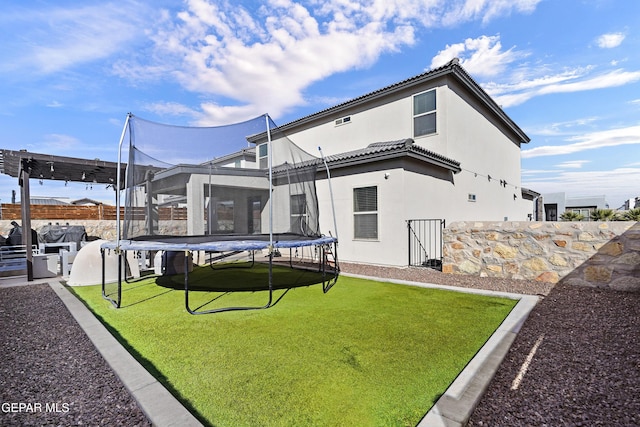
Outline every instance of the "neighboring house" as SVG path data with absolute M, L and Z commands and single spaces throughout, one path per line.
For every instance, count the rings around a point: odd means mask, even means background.
M 93 200 L 95 199 L 85 198 L 80 198 L 82 199 L 78 199 L 71 202 L 72 205 L 81 206 L 95 206 L 102 205 L 103 203 L 99 201 Z
M 30 198 L 30 203 L 33 205 L 69 205 L 70 203 L 68 197 L 57 197 L 59 198 L 51 197 L 45 197 L 35 196 Z
M 455 59 L 444 66 L 289 123 L 279 127 L 294 143 L 310 153 L 319 155 L 318 146 L 328 161 L 337 220 L 335 226 L 331 213 L 330 189 L 322 172 L 317 184 L 320 213 L 320 230 L 339 237 L 340 259 L 350 262 L 406 266 L 408 257 L 408 238 L 407 219 L 442 219 L 449 223 L 453 221 L 530 221 L 534 213 L 534 202 L 540 194 L 521 187 L 521 168 L 520 147 L 531 140 L 465 71 Z M 257 164 L 262 164 L 268 149 L 263 141 L 257 141 Z
M 256 168 L 256 151 L 255 147 L 250 147 L 252 148 L 247 148 L 235 153 L 234 153 L 214 159 L 211 163 L 217 167 L 225 167 L 248 168 Z
M 610 208 L 603 195 L 599 196 L 569 197 L 563 192 L 557 193 L 548 193 L 542 195 L 544 213 L 543 217 L 545 221 L 559 221 L 562 214 L 568 211 L 583 215 L 585 221 L 589 221 L 591 212 L 596 209 L 605 209 Z
M 640 208 L 640 197 L 637 197 L 625 200 L 623 204 L 618 210 L 623 210 L 623 211 Z

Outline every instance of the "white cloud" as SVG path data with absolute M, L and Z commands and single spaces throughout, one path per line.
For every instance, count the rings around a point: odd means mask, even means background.
M 200 118 L 201 112 L 195 110 L 183 104 L 178 103 L 174 102 L 158 102 L 154 103 L 146 104 L 143 107 L 145 110 L 150 111 L 158 115 L 163 116 L 169 115 L 172 116 L 185 116 L 190 117 L 196 119 Z
M 489 77 L 498 75 L 503 73 L 507 66 L 516 60 L 527 55 L 521 52 L 516 51 L 514 47 L 503 52 L 499 34 L 495 36 L 481 36 L 475 39 L 469 38 L 462 43 L 447 45 L 445 49 L 441 50 L 432 60 L 430 68 L 436 68 L 447 63 L 452 59 L 456 57 L 461 60 L 461 64 L 470 74 L 480 77 Z
M 592 161 L 588 160 L 575 160 L 571 161 L 567 161 L 556 165 L 556 167 L 561 168 L 575 169 L 579 169 L 583 167 L 586 164 L 590 163 Z
M 318 12 L 288 0 L 277 0 L 262 10 L 263 16 L 253 17 L 240 6 L 223 3 L 213 4 L 203 0 L 190 0 L 187 10 L 178 14 L 179 21 L 168 20 L 152 36 L 156 46 L 156 58 L 163 57 L 165 62 L 156 63 L 152 69 L 169 70 L 182 86 L 193 92 L 208 94 L 217 99 L 201 103 L 201 108 L 210 118 L 211 124 L 259 115 L 267 111 L 276 116 L 282 114 L 292 107 L 305 104 L 303 92 L 311 84 L 335 73 L 367 66 L 375 62 L 382 53 L 396 50 L 414 42 L 413 27 L 402 23 L 389 27 L 375 19 L 377 15 L 385 15 L 377 8 L 343 7 L 340 14 L 332 9 L 333 3 L 324 4 Z M 133 73 L 143 77 L 148 65 L 142 64 L 139 70 Z M 319 13 L 319 18 L 313 17 L 312 12 Z M 128 63 L 127 72 L 132 69 Z
M 11 61 L 3 61 L 0 70 L 10 70 L 21 69 L 26 71 L 47 74 L 56 72 L 85 63 L 108 57 L 122 50 L 123 46 L 131 46 L 130 42 L 141 33 L 143 27 L 132 11 L 145 13 L 134 0 L 121 3 L 109 3 L 68 8 L 58 7 L 12 11 L 2 19 L 3 31 L 20 31 L 21 37 L 16 39 L 19 44 L 7 42 L 2 50 L 10 52 Z
M 633 144 L 640 144 L 640 125 L 630 127 L 594 132 L 572 137 L 567 139 L 570 143 L 563 145 L 541 146 L 521 151 L 521 158 L 528 158 L 544 156 L 563 155 L 568 154 L 606 147 Z
M 550 174 L 557 175 L 558 171 L 557 169 L 522 169 L 521 172 L 522 177 L 530 176 L 534 176 L 542 174 Z
M 77 148 L 80 144 L 80 141 L 76 138 L 72 136 L 63 134 L 48 134 L 44 136 L 42 144 L 50 151 L 52 149 L 60 151 L 61 150 L 68 150 Z
M 597 45 L 601 48 L 614 48 L 618 46 L 622 43 L 625 38 L 625 34 L 619 33 L 610 33 L 604 34 L 598 37 L 596 41 Z
M 556 122 L 542 126 L 544 127 L 534 128 L 527 128 L 526 133 L 530 135 L 536 135 L 548 137 L 553 136 L 573 136 L 578 132 L 577 129 L 588 127 L 592 127 L 599 119 L 598 117 L 587 117 L 561 122 Z
M 468 0 L 464 1 L 450 2 L 451 7 L 443 16 L 443 23 L 448 24 L 455 24 L 472 20 L 481 19 L 484 24 L 491 20 L 500 16 L 508 16 L 513 12 L 526 13 L 530 13 L 534 11 L 537 5 L 542 0 Z
M 553 75 L 505 84 L 489 83 L 482 85 L 500 106 L 507 107 L 519 105 L 534 97 L 551 94 L 577 92 L 621 86 L 640 81 L 640 71 L 626 71 L 619 69 L 593 76 L 590 74 L 591 68 L 580 68 L 573 70 L 569 70 Z
M 589 171 L 578 171 L 562 172 L 552 175 L 536 178 L 527 178 L 523 176 L 522 186 L 544 194 L 562 191 L 573 196 L 584 196 L 605 195 L 607 201 L 612 208 L 617 208 L 627 199 L 640 195 L 640 168 L 634 167 L 625 167 L 611 170 Z
M 397 51 L 403 47 L 414 44 L 417 32 L 426 27 L 458 25 L 472 20 L 486 21 L 514 13 L 528 13 L 534 10 L 540 0 L 479 0 L 444 2 L 440 0 L 398 0 L 390 1 L 336 0 L 301 2 L 290 0 L 268 0 L 249 11 L 248 7 L 224 1 L 188 0 L 184 9 L 178 13 L 167 11 L 149 33 L 154 45 L 152 50 L 143 55 L 126 58 L 114 65 L 113 72 L 134 82 L 142 82 L 151 78 L 175 80 L 187 90 L 209 96 L 200 106 L 207 118 L 200 119 L 200 123 L 216 125 L 219 121 L 238 120 L 268 112 L 276 117 L 306 103 L 305 90 L 314 83 L 336 73 L 370 66 L 384 53 Z M 514 54 L 513 50 L 502 51 L 499 41 L 489 37 L 469 40 L 467 65 L 481 75 L 492 75 L 493 69 L 507 65 Z
M 420 0 L 329 0 L 323 1 L 267 0 L 239 5 L 228 0 L 185 0 L 180 10 L 155 8 L 138 0 L 126 0 L 118 3 L 91 3 L 84 5 L 44 7 L 37 10 L 15 7 L 3 12 L 0 22 L 4 27 L 16 21 L 8 30 L 22 31 L 9 48 L 0 47 L 0 54 L 9 50 L 11 60 L 0 63 L 0 71 L 23 69 L 46 75 L 72 69 L 78 65 L 109 59 L 111 72 L 136 86 L 169 81 L 202 96 L 201 110 L 208 116 L 196 118 L 199 122 L 237 120 L 269 112 L 276 117 L 306 103 L 305 91 L 312 84 L 334 74 L 370 66 L 382 55 L 414 44 L 417 36 L 426 28 L 460 25 L 474 20 L 485 22 L 514 13 L 531 13 L 541 0 Z M 465 65 L 479 75 L 491 75 L 513 59 L 515 51 L 511 49 L 504 51 L 496 38 L 467 39 Z M 168 114 L 185 112 L 165 104 L 164 111 Z

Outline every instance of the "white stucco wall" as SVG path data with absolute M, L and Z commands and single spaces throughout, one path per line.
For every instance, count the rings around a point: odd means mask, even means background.
M 526 221 L 533 208 L 532 201 L 522 200 L 520 147 L 497 126 L 495 121 L 486 119 L 486 112 L 473 106 L 478 102 L 454 81 L 441 79 L 437 82 L 437 134 L 414 138 L 415 144 L 459 162 L 463 170 L 450 181 L 399 168 L 395 165 L 389 170 L 382 164 L 369 167 L 380 170 L 337 175 L 332 181 L 340 244 L 339 253 L 342 261 L 401 266 L 408 264 L 407 232 L 406 219 L 444 218 L 447 223 L 458 221 Z M 427 86 L 404 93 L 391 100 L 378 100 L 368 106 L 330 118 L 324 123 L 289 135 L 292 141 L 311 153 L 317 153 L 317 147 L 321 145 L 325 156 L 363 148 L 372 143 L 412 138 L 413 132 L 412 95 L 426 91 Z M 378 187 L 378 239 L 373 242 L 353 239 L 353 188 L 374 185 Z M 321 230 L 327 234 L 334 231 L 327 180 L 317 182 L 320 211 Z M 347 116 L 351 118 L 348 124 L 335 125 L 335 119 Z M 469 194 L 475 195 L 475 201 L 469 201 Z
M 402 184 L 405 172 L 401 169 L 392 169 L 386 172 L 390 174 L 388 179 L 384 179 L 385 172 L 378 171 L 346 176 L 334 177 L 331 181 L 335 205 L 339 244 L 339 259 L 343 261 L 387 265 L 405 265 L 407 261 L 407 252 L 402 250 L 406 245 L 406 227 L 404 209 L 406 199 Z M 376 186 L 378 201 L 378 239 L 372 240 L 354 239 L 354 228 L 353 194 L 354 188 Z M 316 188 L 320 207 L 320 227 L 323 233 L 336 236 L 331 206 L 328 181 L 324 179 L 317 182 Z
M 448 189 L 448 199 L 443 202 L 446 208 L 443 213 L 447 220 L 491 220 L 495 221 L 510 220 L 525 220 L 531 210 L 525 207 L 531 202 L 523 202 L 521 194 L 521 172 L 520 147 L 510 139 L 481 113 L 447 85 L 437 87 L 437 134 L 414 138 L 415 144 L 460 162 L 463 171 L 454 176 L 455 185 Z M 424 92 L 424 88 L 413 92 L 407 92 L 406 96 L 388 103 L 380 103 L 374 108 L 350 114 L 351 123 L 336 126 L 333 120 L 313 128 L 288 135 L 297 144 L 312 153 L 321 144 L 325 156 L 362 148 L 374 142 L 397 140 L 412 137 L 412 93 Z M 468 202 L 469 194 L 476 194 L 476 203 Z M 422 181 L 419 185 L 430 186 Z M 500 181 L 507 181 L 503 186 Z

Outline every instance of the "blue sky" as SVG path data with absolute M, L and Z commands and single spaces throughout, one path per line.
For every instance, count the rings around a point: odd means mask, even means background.
M 635 0 L 336 0 L 170 1 L 166 0 L 72 1 L 24 1 L 4 3 L 0 21 L 0 148 L 115 161 L 120 134 L 128 111 L 150 120 L 182 125 L 212 125 L 235 122 L 267 113 L 278 123 L 282 124 L 421 73 L 457 57 L 477 82 L 503 107 L 506 112 L 533 140 L 522 147 L 522 186 L 542 193 L 564 191 L 570 196 L 605 195 L 612 209 L 640 193 L 640 2 Z M 31 189 L 32 196 L 87 197 L 113 203 L 113 191 L 72 182 L 66 186 L 47 180 L 39 187 L 36 180 Z M 9 203 L 12 189 L 19 193 L 18 181 L 5 175 L 0 176 L 0 201 Z

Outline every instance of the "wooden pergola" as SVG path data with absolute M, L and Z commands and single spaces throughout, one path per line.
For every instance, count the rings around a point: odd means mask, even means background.
M 0 172 L 18 179 L 21 190 L 21 198 L 22 242 L 26 249 L 27 267 L 27 275 L 28 281 L 33 281 L 33 258 L 31 230 L 30 195 L 29 179 L 52 180 L 68 182 L 81 182 L 112 185 L 115 191 L 118 180 L 118 164 L 114 162 L 103 161 L 99 159 L 93 160 L 29 152 L 25 150 L 13 151 L 15 150 L 0 149 Z M 120 184 L 122 189 L 124 183 L 126 164 L 120 164 Z

